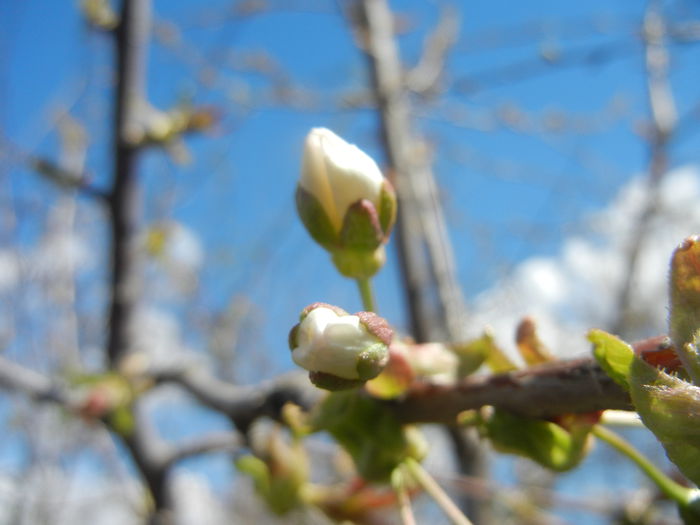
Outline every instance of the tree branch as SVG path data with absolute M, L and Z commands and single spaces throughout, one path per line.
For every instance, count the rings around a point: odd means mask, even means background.
M 447 55 L 456 42 L 459 31 L 459 14 L 453 6 L 448 6 L 442 10 L 439 21 L 433 31 L 426 40 L 422 56 L 416 66 L 406 74 L 406 84 L 410 90 L 423 95 L 429 95 L 435 93 L 439 87 L 440 80 L 444 72 L 444 68 Z
M 188 391 L 203 404 L 228 416 L 238 430 L 245 434 L 250 426 L 257 418 L 264 417 L 279 419 L 282 408 L 288 401 L 309 409 L 322 398 L 323 392 L 311 385 L 305 372 L 292 372 L 254 386 L 239 386 L 220 380 L 202 369 L 172 369 L 154 372 L 153 377 L 159 382 L 170 382 L 178 384 Z
M 113 148 L 114 178 L 108 201 L 111 221 L 111 253 L 112 265 L 111 286 L 112 294 L 109 318 L 109 333 L 107 345 L 107 356 L 110 364 L 114 365 L 129 348 L 129 337 L 139 286 L 139 277 L 137 269 L 138 252 L 135 240 L 138 224 L 138 189 L 136 169 L 138 146 L 132 139 L 137 129 L 137 109 L 143 98 L 147 48 L 150 23 L 150 0 L 124 0 L 119 25 L 116 30 L 117 78 L 114 143 Z
M 666 23 L 654 2 L 650 2 L 644 21 L 642 34 L 645 46 L 645 61 L 647 77 L 647 89 L 651 116 L 650 145 L 650 154 L 646 193 L 644 203 L 631 235 L 625 255 L 625 278 L 618 293 L 617 308 L 618 316 L 611 328 L 612 333 L 627 335 L 635 314 L 631 299 L 637 276 L 639 263 L 653 220 L 658 215 L 658 205 L 661 181 L 669 166 L 668 153 L 669 141 L 677 126 L 677 115 L 675 103 L 669 80 L 669 55 L 664 42 L 667 31 Z
M 78 401 L 77 397 L 69 392 L 63 387 L 42 374 L 26 368 L 0 356 L 0 388 L 12 392 L 19 392 L 36 401 L 46 401 L 58 404 L 72 410 L 77 410 L 78 405 Z
M 393 14 L 385 0 L 360 0 L 358 4 L 358 31 L 364 39 L 364 46 L 369 62 L 381 124 L 381 134 L 390 170 L 395 174 L 399 202 L 396 239 L 411 323 L 412 336 L 419 342 L 433 340 L 460 340 L 464 325 L 465 305 L 456 276 L 456 268 L 435 180 L 426 158 L 425 145 L 414 135 L 401 61 L 394 36 Z
M 501 408 L 529 417 L 548 418 L 567 413 L 584 413 L 607 409 L 633 410 L 628 393 L 607 376 L 593 359 L 587 358 L 573 361 L 561 361 L 504 374 L 485 376 L 472 376 L 453 386 L 437 385 L 424 383 L 415 385 L 403 399 L 389 403 L 396 409 L 396 415 L 405 422 L 437 423 L 454 424 L 459 413 L 465 410 L 489 406 Z

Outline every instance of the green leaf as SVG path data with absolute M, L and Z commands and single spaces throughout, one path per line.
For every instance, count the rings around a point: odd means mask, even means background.
M 513 363 L 497 345 L 491 332 L 487 330 L 480 338 L 471 342 L 469 351 L 479 354 L 485 355 L 485 363 L 493 373 L 505 373 L 511 371 L 516 370 L 517 366 Z M 469 366 L 466 362 L 459 367 L 463 370 L 468 370 Z M 464 356 L 464 352 L 454 348 L 458 355 Z
M 485 363 L 492 352 L 495 345 L 492 337 L 488 334 L 484 334 L 479 338 L 468 342 L 451 344 L 450 347 L 457 356 L 459 360 L 458 377 L 463 378 L 473 373 L 477 370 Z M 500 352 L 497 348 L 496 351 Z
M 522 417 L 496 408 L 485 426 L 488 436 L 496 450 L 526 457 L 549 469 L 559 472 L 569 470 L 577 466 L 584 457 L 588 449 L 589 437 L 591 425 L 585 424 L 577 425 L 570 431 L 553 422 Z
M 696 484 L 700 484 L 700 388 L 649 365 L 640 359 L 635 359 L 631 368 L 630 394 L 635 407 L 644 423 L 655 435 L 663 445 L 669 458 L 681 471 L 685 476 Z
M 588 339 L 593 343 L 594 347 L 593 352 L 594 356 L 602 368 L 614 381 L 627 390 L 630 390 L 630 369 L 635 359 L 634 350 L 626 343 L 615 336 L 601 330 L 592 330 L 588 335 Z
M 411 457 L 415 449 L 404 428 L 394 415 L 390 408 L 356 391 L 349 392 L 334 392 L 323 401 L 315 417 L 315 427 L 319 430 L 324 430 L 330 433 L 335 439 L 351 456 L 360 475 L 368 481 L 388 482 L 392 472 L 406 457 Z

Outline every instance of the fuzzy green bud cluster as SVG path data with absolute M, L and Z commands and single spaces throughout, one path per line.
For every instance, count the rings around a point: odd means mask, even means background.
M 328 129 L 315 127 L 308 135 L 305 143 L 301 175 L 296 192 L 296 203 L 300 218 L 313 239 L 330 252 L 333 262 L 342 275 L 357 279 L 363 279 L 373 276 L 385 262 L 385 245 L 396 218 L 396 196 L 391 184 L 382 175 L 375 161 L 356 146 L 348 143 Z
M 310 379 L 318 387 L 330 390 L 337 390 L 361 386 L 364 382 L 377 376 L 388 362 L 392 331 L 385 320 L 372 312 L 361 312 L 351 315 L 337 307 L 323 303 L 314 303 L 303 310 L 298 324 L 293 327 L 289 335 L 289 344 L 294 362 L 310 372 Z

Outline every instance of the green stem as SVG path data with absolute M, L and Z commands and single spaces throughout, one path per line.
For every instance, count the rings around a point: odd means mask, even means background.
M 391 477 L 391 483 L 394 490 L 396 492 L 401 521 L 402 525 L 416 525 L 415 517 L 411 505 L 406 486 L 403 470 L 399 467 L 394 470 Z
M 470 521 L 430 475 L 417 461 L 412 458 L 407 458 L 404 462 L 404 464 L 411 474 L 422 487 L 434 500 L 454 525 L 473 525 Z
M 600 425 L 595 425 L 591 433 L 603 441 L 604 441 L 631 460 L 652 480 L 665 495 L 679 504 L 684 507 L 688 505 L 692 496 L 693 490 L 676 483 L 651 462 L 628 442 L 616 433 Z
M 376 308 L 374 300 L 373 295 L 372 287 L 370 278 L 359 278 L 356 280 L 361 297 L 364 310 L 370 312 L 376 312 Z

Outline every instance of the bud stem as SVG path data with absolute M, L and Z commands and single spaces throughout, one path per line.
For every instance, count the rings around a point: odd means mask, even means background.
M 369 278 L 358 278 L 356 280 L 361 297 L 364 310 L 370 312 L 376 312 L 376 308 L 372 290 L 371 279 Z
M 693 491 L 677 483 L 670 478 L 630 444 L 630 443 L 614 432 L 600 425 L 595 425 L 592 430 L 592 434 L 608 444 L 627 457 L 639 467 L 658 487 L 665 495 L 677 503 L 682 507 L 688 506 L 693 496 Z
M 415 459 L 409 457 L 404 461 L 404 465 L 410 473 L 421 486 L 433 499 L 454 525 L 473 525 L 471 521 L 467 518 L 432 477 Z

